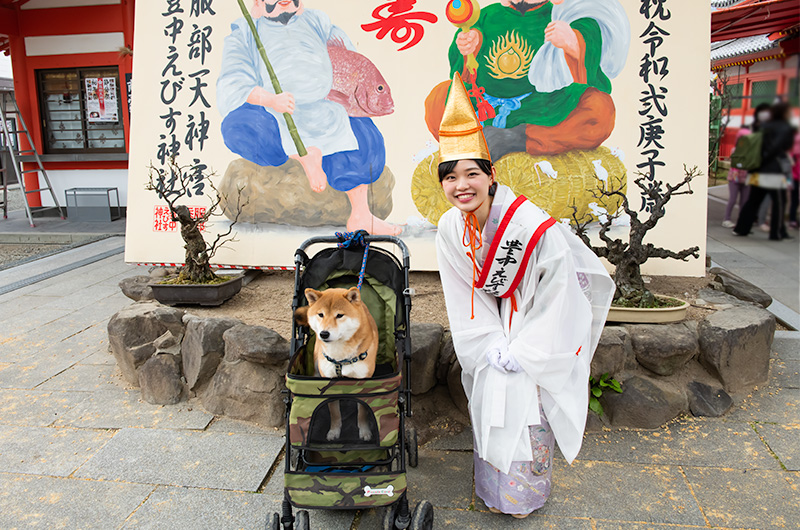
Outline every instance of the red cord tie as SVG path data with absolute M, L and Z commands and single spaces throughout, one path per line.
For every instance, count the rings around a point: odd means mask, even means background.
M 474 297 L 476 280 L 479 276 L 479 272 L 476 257 L 477 253 L 476 251 L 482 247 L 482 236 L 479 228 L 479 224 L 476 216 L 473 211 L 466 214 L 464 232 L 462 236 L 462 244 L 466 247 L 470 248 L 472 252 L 467 252 L 467 256 L 471 258 L 473 265 L 472 294 L 471 299 L 471 319 L 474 319 Z

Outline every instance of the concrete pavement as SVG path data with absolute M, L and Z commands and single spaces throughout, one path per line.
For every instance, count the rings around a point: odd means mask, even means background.
M 124 384 L 108 348 L 105 326 L 109 317 L 131 302 L 116 287 L 120 279 L 143 272 L 122 262 L 122 237 L 112 237 L 0 272 L 0 330 L 0 528 L 262 528 L 269 513 L 279 510 L 282 492 L 283 432 L 208 415 L 196 400 L 173 406 L 153 406 L 141 400 L 139 391 Z M 435 528 L 681 529 L 688 528 L 800 528 L 800 514 L 800 332 L 781 331 L 776 334 L 769 384 L 747 396 L 736 396 L 735 408 L 722 418 L 683 418 L 655 431 L 606 431 L 587 434 L 581 455 L 571 468 L 559 455 L 554 461 L 553 494 L 545 507 L 525 520 L 491 514 L 473 492 L 471 438 L 469 433 L 433 441 L 420 449 L 420 465 L 407 473 L 411 503 L 426 499 L 435 505 Z M 744 247 L 715 228 L 713 199 L 709 204 L 709 253 L 713 261 L 751 280 L 761 278 L 791 319 L 796 317 L 789 280 L 797 281 L 797 240 L 781 247 L 753 236 Z M 311 528 L 363 530 L 381 527 L 379 510 L 347 512 L 311 511 Z M 764 257 L 777 251 L 777 262 Z

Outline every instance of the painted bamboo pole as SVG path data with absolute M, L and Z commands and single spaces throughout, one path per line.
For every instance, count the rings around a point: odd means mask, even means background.
M 258 34 L 257 29 L 253 20 L 245 5 L 243 0 L 237 0 L 244 17 L 247 21 L 257 46 L 258 51 L 266 67 L 270 77 L 274 91 L 276 95 L 283 92 L 276 75 L 268 58 L 262 42 Z M 287 125 L 290 134 L 296 147 L 297 151 L 300 156 L 305 156 L 307 152 L 303 143 L 298 133 L 296 126 L 290 113 L 286 112 L 283 115 Z

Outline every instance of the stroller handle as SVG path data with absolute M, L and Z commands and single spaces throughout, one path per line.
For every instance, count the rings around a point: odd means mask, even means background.
M 365 235 L 363 237 L 365 242 L 370 243 L 376 242 L 381 243 L 391 243 L 398 247 L 402 253 L 403 259 L 403 264 L 406 268 L 410 266 L 410 255 L 407 245 L 399 238 L 395 236 L 379 235 Z M 295 256 L 295 264 L 302 263 L 304 252 L 311 246 L 317 244 L 337 244 L 341 241 L 335 236 L 315 236 L 305 240 L 296 251 Z

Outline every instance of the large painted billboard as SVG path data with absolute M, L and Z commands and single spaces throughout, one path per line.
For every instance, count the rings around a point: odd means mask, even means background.
M 499 179 L 564 223 L 575 216 L 602 216 L 606 211 L 592 192 L 612 175 L 630 181 L 644 173 L 646 188 L 628 185 L 628 200 L 646 215 L 658 183 L 675 184 L 683 180 L 683 166 L 705 166 L 707 145 L 709 8 L 701 3 L 660 0 L 449 0 L 162 0 L 137 7 L 134 65 L 126 261 L 142 263 L 179 263 L 184 256 L 178 227 L 154 192 L 146 189 L 149 175 L 163 171 L 167 187 L 181 181 L 169 178 L 170 159 L 194 172 L 182 201 L 195 212 L 205 212 L 220 191 L 220 214 L 203 227 L 209 239 L 229 230 L 233 219 L 236 238 L 216 254 L 217 264 L 257 267 L 292 266 L 294 250 L 308 237 L 362 229 L 374 234 L 398 235 L 410 246 L 414 269 L 436 269 L 434 239 L 438 219 L 448 207 L 436 175 L 439 124 L 453 73 L 461 73 L 483 126 Z M 674 197 L 652 237 L 654 244 L 677 250 L 695 245 L 705 248 L 705 180 L 695 179 L 692 194 Z M 646 273 L 702 275 L 704 260 L 658 261 L 648 262 Z

